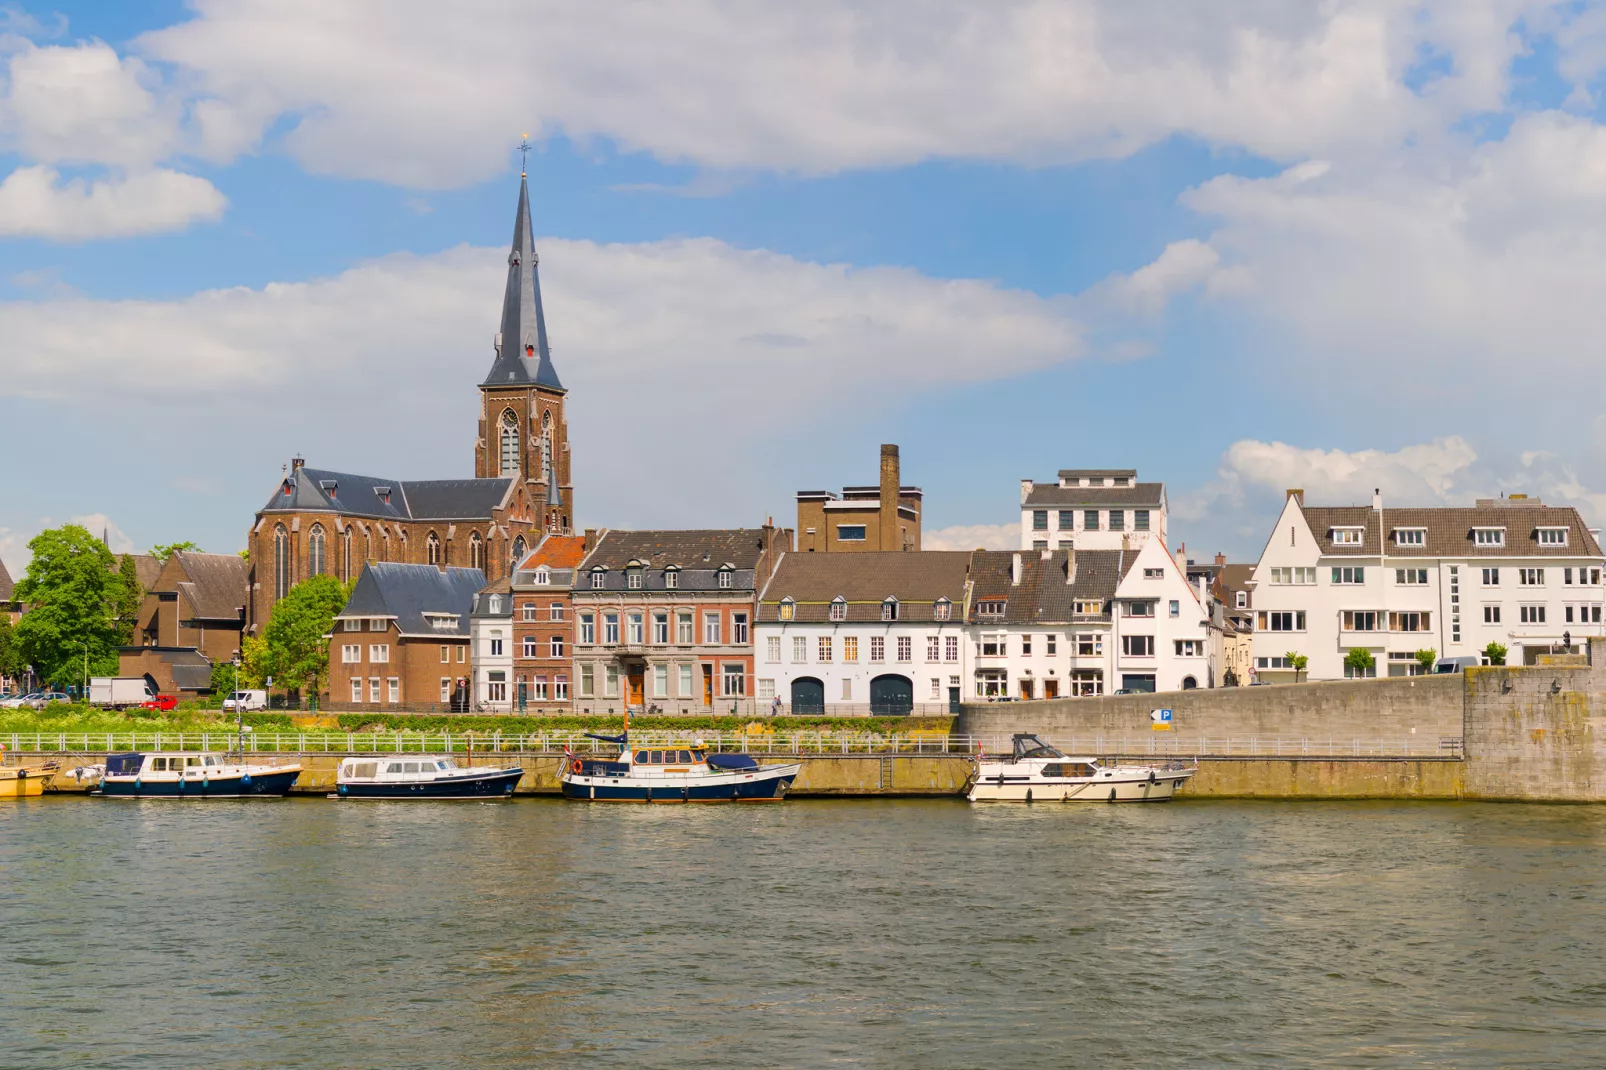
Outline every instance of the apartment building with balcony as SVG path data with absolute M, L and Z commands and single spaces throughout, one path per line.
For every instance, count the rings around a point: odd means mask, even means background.
M 668 713 L 751 711 L 753 707 L 753 626 L 757 592 L 790 545 L 792 532 L 767 525 L 759 529 L 671 531 L 603 531 L 577 568 L 572 598 L 574 617 L 574 707 L 584 713 L 655 709 Z
M 1021 550 L 1104 550 L 1137 549 L 1152 538 L 1166 545 L 1167 511 L 1164 483 L 1138 483 L 1136 469 L 1073 469 L 1060 471 L 1055 482 L 1021 481 Z
M 1540 653 L 1580 648 L 1587 637 L 1603 635 L 1602 551 L 1596 535 L 1572 507 L 1553 507 L 1522 495 L 1480 500 L 1471 508 L 1386 508 L 1376 495 L 1371 506 L 1306 507 L 1302 491 L 1292 489 L 1252 576 L 1255 675 L 1268 682 L 1294 679 L 1289 653 L 1305 655 L 1309 679 L 1337 679 L 1359 675 L 1402 676 L 1422 672 L 1416 652 L 1431 649 L 1440 657 L 1479 657 L 1491 641 L 1507 648 L 1507 664 L 1532 664 Z M 1370 671 L 1345 665 L 1347 654 L 1356 648 L 1370 651 L 1375 664 Z
M 785 712 L 889 715 L 947 712 L 963 698 L 969 660 L 964 611 L 971 551 L 890 551 L 850 554 L 793 553 L 785 555 L 759 598 L 755 648 L 758 707 L 773 709 L 776 697 Z

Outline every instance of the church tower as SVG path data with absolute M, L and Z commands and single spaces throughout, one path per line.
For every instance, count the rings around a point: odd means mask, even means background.
M 566 393 L 551 361 L 538 278 L 538 257 L 534 249 L 526 175 L 522 175 L 499 334 L 495 336 L 495 360 L 480 388 L 482 401 L 475 455 L 476 478 L 513 478 L 525 486 L 532 509 L 540 502 L 541 531 L 566 534 L 572 530 L 573 506 L 565 405 Z

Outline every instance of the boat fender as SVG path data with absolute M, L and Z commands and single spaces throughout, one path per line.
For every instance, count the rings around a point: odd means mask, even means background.
M 577 758 L 572 761 L 571 768 L 573 773 L 577 775 L 581 774 L 583 770 L 583 762 Z
M 1109 803 L 1115 803 L 1117 796 L 1117 792 L 1115 788 L 1112 788 L 1109 795 L 1108 800 Z
M 1156 782 L 1156 777 L 1154 771 L 1150 768 L 1148 775 L 1148 783 L 1153 786 Z
M 1029 805 L 1033 800 L 1033 795 L 1032 790 L 1028 788 L 1025 796 L 1025 800 Z
M 249 787 L 253 784 L 253 779 L 248 772 L 242 775 L 240 782 L 242 787 Z
M 681 793 L 683 802 L 689 802 L 689 786 L 683 786 Z
M 142 787 L 142 781 L 137 777 L 133 783 L 136 792 L 140 791 Z

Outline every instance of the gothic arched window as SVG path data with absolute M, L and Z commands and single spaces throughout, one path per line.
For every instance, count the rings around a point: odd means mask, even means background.
M 435 532 L 431 531 L 427 538 L 427 563 L 433 565 L 439 565 L 440 561 L 440 542 Z
M 326 548 L 326 541 L 324 529 L 321 525 L 314 525 L 309 535 L 309 576 L 315 576 L 323 574 L 325 570 Z
M 501 420 L 500 455 L 500 474 L 504 476 L 518 475 L 519 467 L 519 432 L 517 415 L 510 409 L 503 412 Z
M 521 535 L 514 539 L 512 554 L 512 563 L 515 569 L 525 555 L 525 542 L 523 536 Z
M 342 561 L 341 578 L 343 582 L 349 582 L 351 571 L 351 553 L 353 537 L 351 528 L 348 524 L 341 532 L 341 545 Z
M 274 534 L 275 572 L 275 600 L 282 599 L 287 595 L 290 583 L 289 540 L 287 529 L 281 524 L 276 527 Z
M 545 480 L 550 487 L 556 480 L 556 471 L 555 458 L 553 453 L 552 420 L 551 411 L 547 410 L 543 416 L 542 441 L 543 465 L 543 472 Z
M 483 542 L 479 533 L 475 532 L 470 535 L 470 567 L 480 569 L 484 568 L 483 547 Z

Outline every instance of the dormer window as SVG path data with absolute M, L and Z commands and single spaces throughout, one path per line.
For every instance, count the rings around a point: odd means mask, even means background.
M 1420 528 L 1396 528 L 1394 532 L 1394 540 L 1396 545 L 1402 547 L 1425 547 L 1425 541 L 1426 529 Z
M 977 602 L 977 612 L 980 617 L 1002 617 L 1005 613 L 1007 605 L 1007 600 L 982 600 Z
M 606 570 L 600 567 L 592 570 L 590 575 L 591 589 L 603 589 L 605 585 Z
M 832 600 L 829 609 L 829 620 L 835 622 L 846 621 L 847 602 L 843 596 L 839 595 Z
M 951 619 L 951 613 L 952 605 L 951 601 L 945 597 L 941 597 L 935 603 L 933 609 L 933 616 L 935 620 L 942 621 L 946 621 Z
M 783 621 L 790 621 L 795 619 L 796 603 L 792 598 L 788 597 L 782 600 L 779 606 L 779 619 Z
M 1360 527 L 1344 527 L 1331 529 L 1331 540 L 1334 545 L 1351 545 L 1358 546 L 1362 544 L 1363 540 L 1364 529 Z
M 644 573 L 642 568 L 638 567 L 628 568 L 626 573 L 627 579 L 627 588 L 631 590 L 639 590 L 643 588 L 644 582 Z
M 719 570 L 718 577 L 718 587 L 722 589 L 730 589 L 732 586 L 732 569 L 728 566 L 724 566 Z
M 541 567 L 534 573 L 533 580 L 533 584 L 543 586 L 550 585 L 550 571 L 545 567 Z
M 1568 545 L 1568 529 L 1564 527 L 1542 527 L 1536 529 L 1537 541 L 1540 546 L 1557 547 L 1564 547 Z
M 391 487 L 387 485 L 376 485 L 373 489 L 377 497 L 383 502 L 388 505 L 390 503 Z
M 899 606 L 896 597 L 889 597 L 883 601 L 881 608 L 881 621 L 894 621 L 898 620 L 898 614 Z
M 1505 546 L 1505 527 L 1481 527 L 1472 529 L 1473 541 L 1475 546 L 1496 548 Z
M 665 569 L 664 578 L 665 588 L 671 590 L 678 589 L 678 583 L 679 569 L 674 566 L 670 566 Z
M 493 594 L 488 597 L 487 602 L 487 612 L 491 614 L 500 614 L 502 605 L 501 599 L 499 595 Z

